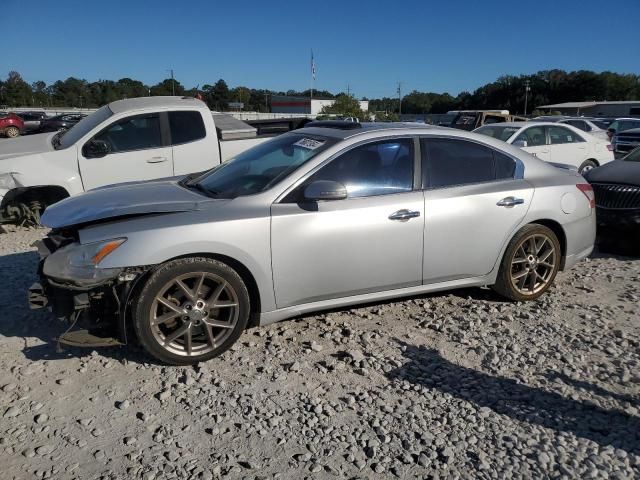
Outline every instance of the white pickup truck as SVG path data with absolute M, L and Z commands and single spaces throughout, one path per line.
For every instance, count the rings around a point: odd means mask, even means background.
M 12 222 L 37 224 L 45 207 L 66 197 L 106 185 L 184 175 L 207 170 L 223 162 L 279 133 L 298 126 L 295 121 L 268 126 L 262 121 L 258 129 L 228 115 L 212 113 L 202 101 L 188 97 L 143 97 L 116 101 L 102 107 L 82 120 L 65 133 L 48 133 L 0 140 L 0 223 Z M 271 133 L 258 135 L 260 129 Z

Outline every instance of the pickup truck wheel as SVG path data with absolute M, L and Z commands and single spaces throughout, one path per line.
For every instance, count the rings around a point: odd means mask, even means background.
M 5 135 L 9 138 L 15 138 L 19 136 L 20 135 L 20 131 L 17 127 L 13 126 L 11 126 L 5 129 Z
M 551 286 L 559 269 L 561 258 L 561 250 L 559 242 L 553 231 L 545 226 L 537 224 L 531 224 L 525 226 L 515 234 L 508 246 L 503 257 L 496 282 L 492 289 L 510 300 L 519 301 L 533 300 L 544 294 Z
M 205 361 L 220 355 L 232 346 L 246 328 L 250 310 L 250 303 L 248 291 L 240 276 L 226 264 L 209 258 L 186 258 L 171 261 L 163 265 L 151 275 L 140 293 L 134 311 L 133 325 L 140 342 L 149 354 L 164 363 L 176 365 L 187 365 Z

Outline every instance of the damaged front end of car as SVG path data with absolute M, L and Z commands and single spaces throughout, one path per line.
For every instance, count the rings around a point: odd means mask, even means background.
M 144 267 L 118 268 L 103 268 L 99 265 L 103 259 L 126 242 L 126 238 L 119 238 L 87 244 L 80 244 L 77 231 L 69 230 L 53 230 L 47 237 L 35 244 L 40 255 L 38 270 L 40 281 L 29 288 L 29 304 L 31 309 L 49 308 L 58 318 L 67 320 L 70 324 L 66 332 L 58 338 L 59 343 L 72 346 L 97 347 L 127 344 L 126 320 L 128 313 L 128 307 L 137 284 L 149 269 Z

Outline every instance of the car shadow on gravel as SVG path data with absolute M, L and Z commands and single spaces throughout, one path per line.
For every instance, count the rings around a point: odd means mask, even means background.
M 549 392 L 517 382 L 509 378 L 497 377 L 452 363 L 442 357 L 438 351 L 428 347 L 411 345 L 399 340 L 395 340 L 403 349 L 403 354 L 409 361 L 402 366 L 387 373 L 388 378 L 402 380 L 444 393 L 474 404 L 480 408 L 485 407 L 500 415 L 505 415 L 519 422 L 525 422 L 560 432 L 571 433 L 578 437 L 591 440 L 602 446 L 608 445 L 624 450 L 629 453 L 640 454 L 640 418 L 615 410 L 606 410 L 588 402 L 569 399 L 557 393 Z

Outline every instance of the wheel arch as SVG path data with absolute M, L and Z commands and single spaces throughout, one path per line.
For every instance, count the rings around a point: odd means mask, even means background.
M 249 294 L 250 304 L 250 318 L 247 327 L 251 327 L 258 326 L 260 314 L 262 310 L 260 292 L 254 276 L 248 267 L 236 259 L 226 255 L 207 252 L 195 252 L 193 253 L 179 255 L 168 259 L 144 272 L 133 287 L 126 300 L 127 304 L 127 311 L 131 310 L 129 303 L 137 297 L 144 286 L 148 278 L 152 273 L 163 265 L 172 261 L 186 258 L 197 257 L 207 258 L 219 261 L 227 265 L 236 271 L 246 285 Z M 125 316 L 122 328 L 126 328 L 126 324 L 130 321 L 130 312 Z
M 564 229 L 560 223 L 555 220 L 551 219 L 538 219 L 536 220 L 532 220 L 527 224 L 538 224 L 546 227 L 553 231 L 557 238 L 560 244 L 561 250 L 561 256 L 560 271 L 564 270 L 565 263 L 566 259 L 567 245 L 567 240 L 566 233 Z
M 32 202 L 36 201 L 42 203 L 44 207 L 48 206 L 64 199 L 71 195 L 66 188 L 56 185 L 40 185 L 42 186 L 24 187 L 20 187 L 9 190 L 0 203 L 0 211 L 4 216 L 9 213 L 8 207 L 24 204 L 28 206 Z M 10 218 L 10 215 L 5 216 Z

